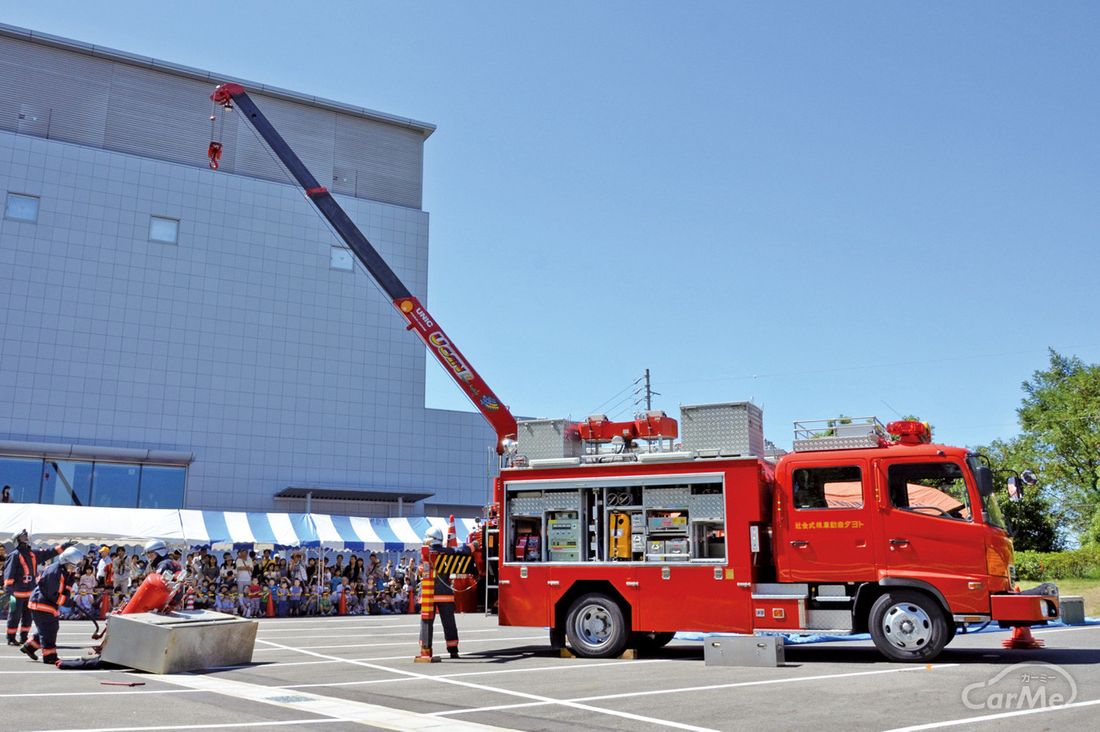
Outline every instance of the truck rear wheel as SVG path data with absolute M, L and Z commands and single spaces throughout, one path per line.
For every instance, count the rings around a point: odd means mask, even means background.
M 878 650 L 890 660 L 906 662 L 930 661 L 940 653 L 952 636 L 944 614 L 938 603 L 930 597 L 920 592 L 899 589 L 889 591 L 878 598 L 871 609 L 868 623 L 871 636 Z
M 590 593 L 580 597 L 571 605 L 567 614 L 565 632 L 573 652 L 580 657 L 593 658 L 606 658 L 621 655 L 626 646 L 630 635 L 627 629 L 622 610 L 615 601 L 600 593 Z

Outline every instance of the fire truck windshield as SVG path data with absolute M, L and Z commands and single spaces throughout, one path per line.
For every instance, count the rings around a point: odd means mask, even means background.
M 995 492 L 988 495 L 981 495 L 982 512 L 984 523 L 995 526 L 1003 530 L 1007 530 L 1007 524 L 999 506 L 999 503 Z M 970 454 L 967 458 L 968 465 L 972 475 L 977 475 L 977 469 L 982 465 L 981 458 L 974 454 Z

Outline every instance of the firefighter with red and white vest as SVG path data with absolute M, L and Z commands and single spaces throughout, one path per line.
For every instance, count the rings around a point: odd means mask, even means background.
M 420 654 L 414 659 L 418 662 L 430 662 L 440 660 L 432 654 L 432 645 L 435 614 L 439 614 L 443 627 L 447 650 L 451 658 L 459 658 L 458 644 L 459 640 L 455 621 L 453 575 L 468 572 L 472 558 L 469 546 L 454 546 L 454 541 L 448 542 L 452 546 L 445 546 L 442 532 L 437 526 L 426 531 L 421 551 L 423 564 L 421 575 L 421 613 Z
M 4 586 L 6 591 L 12 595 L 14 602 L 9 612 L 7 624 L 7 645 L 18 646 L 27 641 L 31 626 L 32 614 L 27 605 L 37 580 L 39 564 L 47 562 L 68 547 L 72 546 L 72 542 L 45 550 L 31 549 L 29 532 L 25 529 L 15 535 L 16 548 L 7 558 L 4 568 Z
M 56 644 L 59 622 L 60 608 L 69 601 L 71 591 L 77 579 L 75 573 L 83 558 L 83 552 L 73 545 L 62 552 L 58 562 L 52 563 L 44 569 L 38 582 L 29 599 L 28 605 L 32 613 L 36 631 L 32 637 L 20 647 L 20 651 L 37 661 L 37 651 L 41 650 L 43 663 L 57 665 L 58 660 Z

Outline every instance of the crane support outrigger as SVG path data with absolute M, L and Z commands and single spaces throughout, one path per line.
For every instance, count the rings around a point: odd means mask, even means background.
M 242 86 L 233 82 L 217 86 L 210 98 L 228 110 L 236 106 L 287 169 L 316 207 L 390 299 L 407 324 L 407 329 L 415 332 L 489 423 L 496 433 L 496 447 L 498 454 L 503 452 L 505 440 L 516 438 L 517 424 L 514 417 L 422 304 L 408 289 L 326 188 L 322 186 L 259 109 Z M 221 153 L 221 142 L 212 140 L 209 151 L 211 169 L 217 169 Z

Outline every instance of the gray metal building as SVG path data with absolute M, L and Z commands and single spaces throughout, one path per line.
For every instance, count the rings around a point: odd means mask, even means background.
M 421 209 L 423 146 L 433 125 L 0 24 L 0 263 L 0 483 L 13 486 L 16 500 L 237 510 L 301 510 L 308 492 L 315 511 L 369 515 L 450 511 L 469 515 L 488 500 L 493 433 L 478 414 L 424 408 L 425 349 L 356 264 L 245 122 L 230 114 L 219 134 L 225 148 L 219 172 L 208 169 L 210 93 L 217 82 L 241 81 L 320 181 L 324 181 L 417 297 L 426 297 L 429 215 Z

